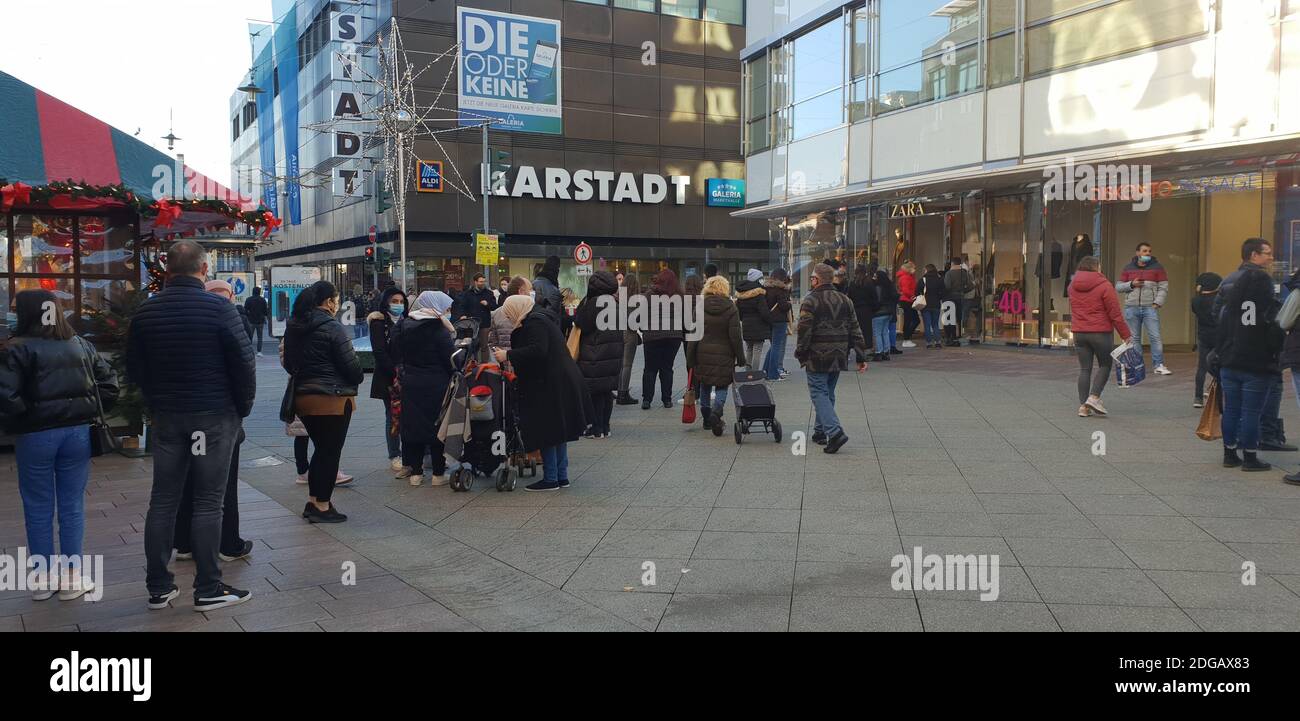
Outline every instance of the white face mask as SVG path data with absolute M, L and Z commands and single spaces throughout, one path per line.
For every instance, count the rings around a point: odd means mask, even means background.
M 531 298 L 535 299 L 535 291 L 530 291 L 529 294 Z

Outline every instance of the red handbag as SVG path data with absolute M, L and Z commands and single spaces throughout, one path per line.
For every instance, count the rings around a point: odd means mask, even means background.
M 693 370 L 688 373 L 688 386 L 682 402 L 682 424 L 693 424 L 696 420 L 696 393 L 693 378 Z

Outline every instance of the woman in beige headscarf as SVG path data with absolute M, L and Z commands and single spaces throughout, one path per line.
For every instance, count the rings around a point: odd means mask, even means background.
M 502 308 L 503 315 L 513 326 L 510 350 L 498 349 L 493 354 L 498 363 L 509 362 L 517 375 L 519 428 L 526 451 L 542 450 L 544 479 L 525 487 L 529 491 L 552 491 L 569 486 L 566 443 L 578 440 L 595 413 L 580 370 L 568 351 L 558 327 L 542 308 L 534 312 L 535 302 L 530 296 L 518 295 L 507 298 Z

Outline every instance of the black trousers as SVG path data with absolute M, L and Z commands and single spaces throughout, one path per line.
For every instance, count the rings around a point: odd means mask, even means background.
M 308 473 L 308 483 L 311 496 L 321 503 L 330 501 L 335 485 L 352 412 L 352 407 L 349 403 L 341 416 L 299 416 L 303 423 L 315 448 L 310 461 Z
M 661 397 L 663 401 L 672 401 L 673 368 L 678 348 L 681 343 L 680 339 L 669 339 L 644 342 L 645 362 L 642 381 L 643 389 L 642 402 L 648 402 L 653 398 L 656 376 L 659 381 L 661 389 Z
M 233 451 L 223 503 L 223 514 L 221 528 L 220 553 L 231 556 L 241 553 L 244 541 L 239 534 L 238 498 L 237 483 L 240 446 L 246 436 L 241 428 Z M 173 547 L 180 553 L 190 553 L 193 510 L 193 484 L 188 479 L 184 486 L 175 524 Z
M 1208 371 L 1208 355 L 1214 348 L 1213 338 L 1207 338 L 1198 334 L 1198 363 L 1195 375 L 1195 392 L 1194 399 L 1201 399 L 1204 395 L 1205 378 Z
M 310 466 L 308 453 L 309 449 L 309 438 L 305 436 L 297 436 L 294 440 L 294 444 L 295 462 L 298 475 L 301 475 L 309 473 Z
M 911 340 L 920 324 L 920 317 L 918 312 L 912 307 L 911 303 L 900 301 L 899 305 L 903 308 L 904 318 L 902 333 L 902 340 L 907 341 Z
M 591 433 L 597 434 L 610 432 L 610 423 L 614 402 L 613 395 L 609 392 L 595 392 L 590 394 L 595 416 L 591 424 Z
M 256 352 L 261 354 L 263 343 L 263 330 L 266 324 L 264 323 L 254 325 L 255 336 L 256 340 Z
M 446 465 L 444 451 L 444 444 L 436 438 L 417 440 L 404 436 L 402 440 L 402 459 L 403 465 L 411 469 L 412 475 L 423 475 L 423 458 L 427 452 L 431 458 L 431 475 L 440 476 L 446 473 Z

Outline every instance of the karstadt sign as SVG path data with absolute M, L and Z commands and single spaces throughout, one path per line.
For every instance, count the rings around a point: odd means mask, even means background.
M 572 172 L 564 168 L 536 168 L 529 166 L 516 166 L 513 176 L 501 171 L 492 172 L 492 195 L 506 197 L 589 201 L 628 202 L 642 204 L 660 204 L 671 196 L 675 205 L 684 205 L 686 201 L 686 189 L 691 183 L 690 176 L 664 176 L 650 173 L 638 175 L 628 172 L 598 171 L 580 169 Z

